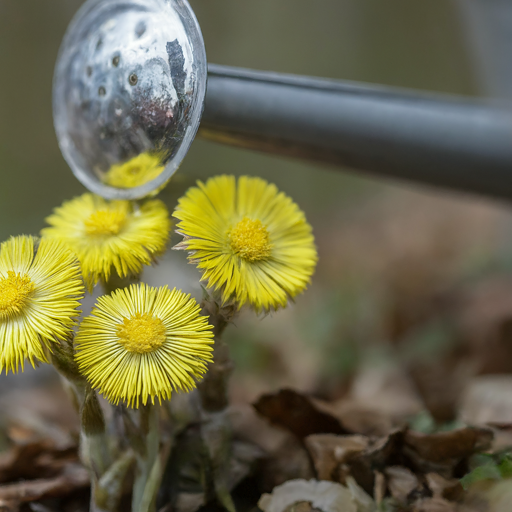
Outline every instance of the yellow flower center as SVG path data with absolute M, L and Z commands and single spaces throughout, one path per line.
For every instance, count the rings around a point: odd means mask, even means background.
M 230 246 L 234 253 L 242 258 L 251 262 L 258 261 L 269 257 L 271 252 L 271 245 L 269 241 L 269 233 L 267 229 L 260 220 L 253 220 L 245 217 L 233 227 L 229 233 Z
M 33 293 L 35 288 L 33 283 L 30 278 L 26 275 L 17 274 L 12 271 L 8 271 L 8 277 L 0 279 L 0 318 L 11 316 L 20 312 Z
M 117 235 L 125 225 L 126 219 L 126 212 L 122 210 L 113 210 L 107 209 L 105 210 L 99 210 L 91 214 L 89 218 L 85 222 L 85 230 L 87 235 L 99 235 L 97 236 L 105 235 L 110 236 Z
M 137 313 L 133 318 L 129 319 L 125 318 L 122 324 L 117 325 L 117 332 L 120 342 L 128 351 L 143 354 L 157 350 L 166 341 L 166 330 L 162 320 L 146 313 L 144 314 Z

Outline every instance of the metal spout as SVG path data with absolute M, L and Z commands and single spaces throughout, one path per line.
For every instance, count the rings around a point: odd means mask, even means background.
M 365 171 L 374 174 L 460 191 L 476 193 L 502 199 L 512 199 L 512 109 L 489 106 L 485 103 L 377 86 L 247 70 L 210 64 L 204 114 L 199 132 L 202 137 L 225 144 Z

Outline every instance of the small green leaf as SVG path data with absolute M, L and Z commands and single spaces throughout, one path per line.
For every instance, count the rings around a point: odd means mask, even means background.
M 464 476 L 460 481 L 461 485 L 467 491 L 470 486 L 479 481 L 488 480 L 502 480 L 502 474 L 499 467 L 494 463 L 489 463 L 484 465 L 483 465 L 476 468 L 472 471 Z
M 499 465 L 499 470 L 501 474 L 502 478 L 511 478 L 512 476 L 512 459 L 510 455 L 506 455 Z

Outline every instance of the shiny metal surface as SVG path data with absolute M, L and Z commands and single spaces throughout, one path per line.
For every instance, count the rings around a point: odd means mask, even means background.
M 177 169 L 195 136 L 202 114 L 207 78 L 206 57 L 202 35 L 196 19 L 186 0 L 90 0 L 82 6 L 69 27 L 61 47 L 54 77 L 53 102 L 55 127 L 63 155 L 76 176 L 87 188 L 107 198 L 132 199 L 143 197 L 165 185 Z
M 275 73 L 268 73 L 224 66 L 210 65 L 205 109 L 199 135 L 220 143 L 338 166 L 346 170 L 351 168 L 383 176 L 455 190 L 475 193 L 508 200 L 512 200 L 512 105 L 491 106 L 486 103 L 367 84 L 320 79 Z

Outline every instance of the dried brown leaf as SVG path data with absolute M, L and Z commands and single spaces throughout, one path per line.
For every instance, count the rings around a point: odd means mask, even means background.
M 383 472 L 387 466 L 400 465 L 402 462 L 402 453 L 404 434 L 404 430 L 397 430 L 389 435 L 372 441 L 368 449 L 361 453 L 354 456 L 348 463 L 350 473 L 364 490 L 368 493 L 372 493 L 375 487 L 375 471 Z
M 20 479 L 47 478 L 55 476 L 69 463 L 78 461 L 77 447 L 62 448 L 56 447 L 53 441 L 47 439 L 14 446 L 7 452 L 0 455 L 0 482 L 7 482 Z
M 456 504 L 447 501 L 441 498 L 427 498 L 418 501 L 413 507 L 412 512 L 457 512 L 458 508 Z
M 404 442 L 404 453 L 411 461 L 417 470 L 423 473 L 436 472 L 447 478 L 452 478 L 454 468 L 475 453 L 490 448 L 493 440 L 493 433 L 490 429 L 470 427 L 428 435 L 411 431 L 406 431 Z
M 317 434 L 306 437 L 305 443 L 313 461 L 318 479 L 336 481 L 344 483 L 340 477 L 339 466 L 344 464 L 354 455 L 362 452 L 367 449 L 370 441 L 367 437 L 355 435 L 353 436 L 338 436 L 331 434 Z
M 433 462 L 456 461 L 469 456 L 478 451 L 482 451 L 490 447 L 493 439 L 493 433 L 490 429 L 471 427 L 467 427 L 450 431 L 432 434 L 427 434 L 411 431 L 405 432 L 405 445 L 410 448 L 422 458 Z
M 27 502 L 49 498 L 61 497 L 67 495 L 76 490 L 89 486 L 89 476 L 88 472 L 83 466 L 76 464 L 69 464 L 62 473 L 62 474 L 54 478 L 23 481 L 0 486 L 0 501 L 11 502 Z
M 433 498 L 443 498 L 449 501 L 457 501 L 461 499 L 463 495 L 463 489 L 459 479 L 447 479 L 436 473 L 428 473 L 425 477 L 428 485 L 433 494 Z
M 318 409 L 308 397 L 295 391 L 288 389 L 284 389 L 276 393 L 261 396 L 257 402 L 253 405 L 257 412 L 268 419 L 274 424 L 286 428 L 294 434 L 301 440 L 309 435 L 322 433 L 343 434 L 349 433 L 335 417 Z
M 405 505 L 410 501 L 410 497 L 420 486 L 417 476 L 408 469 L 401 466 L 392 466 L 385 469 L 385 474 L 387 478 L 388 487 L 391 494 L 400 504 Z
M 262 462 L 260 472 L 261 488 L 265 490 L 270 490 L 277 486 L 282 484 L 287 481 L 297 479 L 309 479 L 314 478 L 314 471 L 308 453 L 301 442 L 294 436 L 290 434 L 279 447 L 274 451 Z

